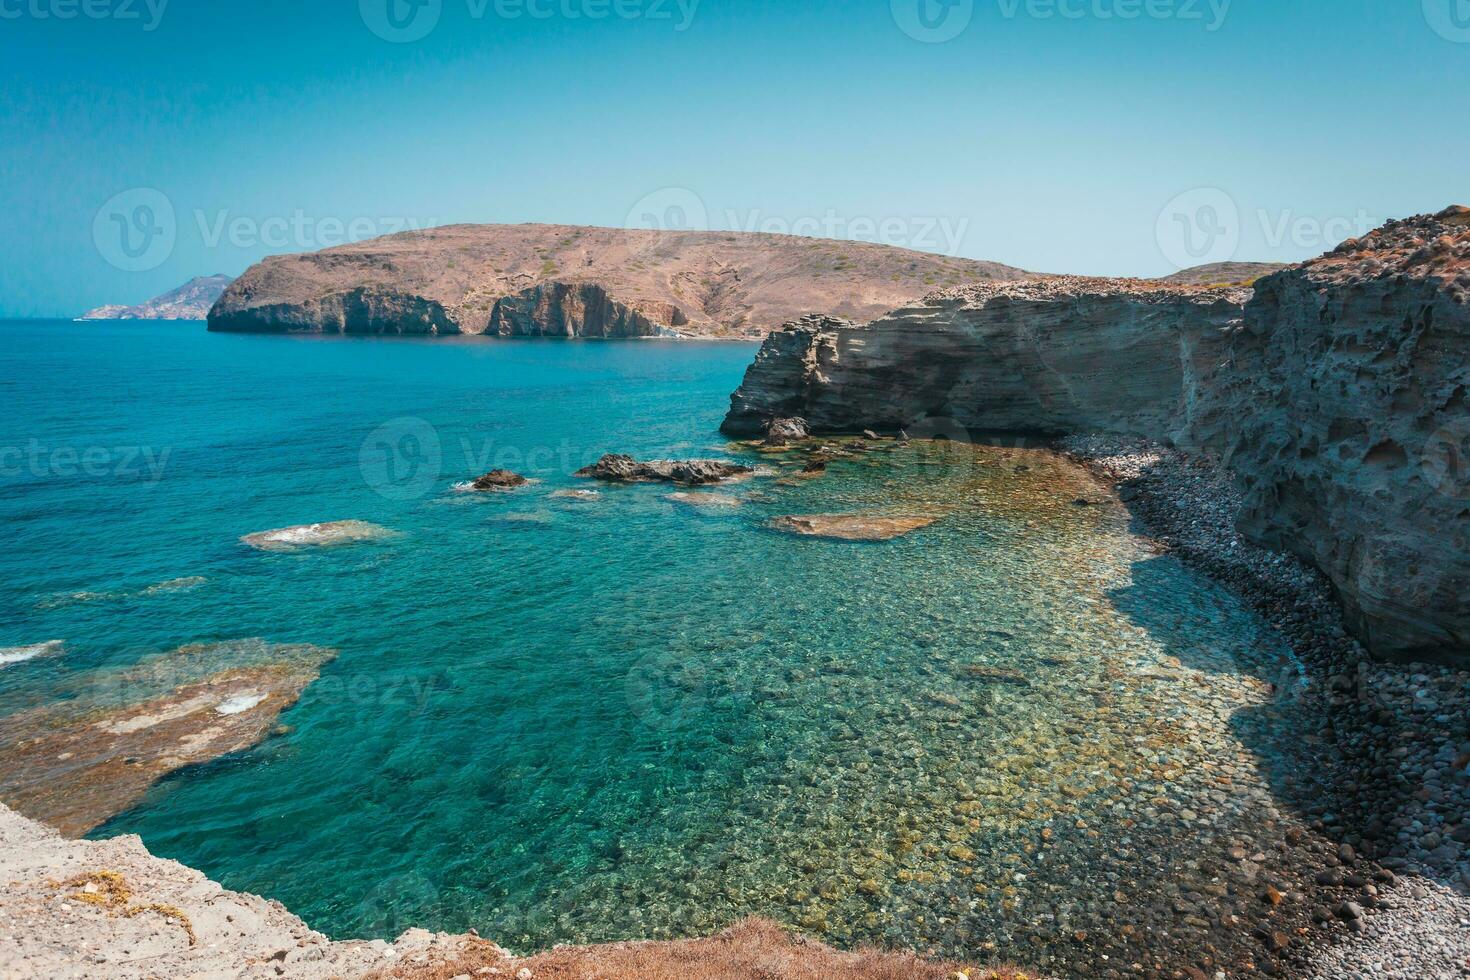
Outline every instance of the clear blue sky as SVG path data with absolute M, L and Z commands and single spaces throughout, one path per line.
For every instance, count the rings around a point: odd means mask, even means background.
M 748 0 L 412 0 L 392 0 L 399 20 L 387 20 L 386 0 L 167 0 L 91 0 L 0 0 L 0 255 L 0 315 L 69 315 L 101 302 L 136 302 L 201 273 L 238 273 L 255 259 L 412 224 L 540 221 L 619 226 L 668 213 L 712 227 L 785 228 L 891 241 L 1050 271 L 1158 276 L 1180 264 L 1178 207 L 1206 233 L 1231 206 L 1235 238 L 1205 257 L 1292 260 L 1318 253 L 1350 227 L 1470 199 L 1470 0 Z M 171 243 L 133 260 L 115 250 L 122 230 L 140 235 L 166 218 L 137 211 L 139 187 L 155 190 L 173 211 Z M 420 39 L 390 44 L 393 22 Z

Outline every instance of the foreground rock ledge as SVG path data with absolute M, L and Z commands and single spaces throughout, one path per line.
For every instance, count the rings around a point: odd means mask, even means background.
M 685 980 L 696 976 L 730 980 L 947 980 L 962 971 L 972 980 L 1015 977 L 1014 972 L 926 962 L 904 954 L 839 952 L 820 944 L 787 937 L 776 925 L 754 919 L 708 939 L 668 943 L 622 943 L 582 948 L 564 948 L 520 960 L 488 940 L 410 929 L 391 945 L 382 941 L 333 941 L 311 929 L 277 902 L 226 890 L 191 868 L 150 855 L 136 835 L 101 841 L 68 840 L 0 804 L 0 967 L 6 980 L 56 980 L 106 977 L 110 980 L 152 980 L 159 977 L 226 977 L 252 980 L 441 980 L 462 975 L 515 977 L 524 969 L 536 980 L 600 977 L 610 980 Z
M 150 786 L 168 773 L 252 747 L 271 733 L 281 712 L 295 703 L 303 689 L 318 677 L 321 665 L 335 657 L 335 651 L 312 646 L 243 641 L 235 643 L 187 646 L 122 671 L 95 671 L 84 675 L 73 698 L 0 718 L 0 799 L 70 836 L 82 835 L 141 800 Z

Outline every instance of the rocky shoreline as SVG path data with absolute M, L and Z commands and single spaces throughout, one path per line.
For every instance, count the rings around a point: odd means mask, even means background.
M 1470 671 L 1440 666 L 1377 663 L 1349 633 L 1327 580 L 1299 559 L 1252 545 L 1234 528 L 1242 494 L 1218 462 L 1139 439 L 1077 435 L 1058 442 L 1058 448 L 1114 485 L 1140 525 L 1164 550 L 1232 589 L 1286 639 L 1299 659 L 1302 674 L 1277 678 L 1277 697 L 1305 702 L 1320 728 L 1308 736 L 1315 764 L 1282 781 L 1282 795 L 1297 806 L 1308 831 L 1282 840 L 1287 866 L 1321 870 L 1264 887 L 1262 905 L 1265 921 L 1256 927 L 1273 958 L 1261 964 L 1266 973 L 1313 978 L 1385 977 L 1415 980 L 1470 977 Z M 1280 931 L 1269 922 L 1306 910 L 1311 924 Z

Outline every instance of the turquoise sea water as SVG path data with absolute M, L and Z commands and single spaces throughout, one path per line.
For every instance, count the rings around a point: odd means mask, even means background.
M 800 461 L 729 445 L 716 429 L 754 349 L 751 345 L 320 339 L 208 335 L 200 324 L 0 322 L 0 527 L 0 648 L 64 639 L 67 654 L 0 670 L 0 712 L 33 702 L 60 684 L 186 644 L 251 638 L 334 647 L 339 655 L 281 721 L 289 728 L 253 750 L 172 776 L 96 834 L 128 832 L 234 888 L 270 895 L 333 936 L 391 936 L 409 926 L 479 931 L 521 951 L 561 942 L 702 934 L 749 914 L 765 914 L 845 946 L 870 941 L 976 957 L 1024 942 L 1037 960 L 1078 968 L 1128 951 L 1115 919 L 1168 905 L 1217 850 L 1277 819 L 1268 786 L 1270 709 L 1260 680 L 1283 656 L 1279 641 L 1230 597 L 1135 537 L 1120 506 L 1074 507 L 1078 495 L 1104 496 L 1081 472 L 1040 452 L 926 444 L 853 454 L 816 481 L 790 479 Z M 776 467 L 778 474 L 721 489 L 745 499 L 741 508 L 697 509 L 665 500 L 669 486 L 606 487 L 592 503 L 550 496 L 586 484 L 571 472 L 609 450 L 645 457 L 735 455 Z M 856 510 L 936 515 L 936 524 L 888 544 L 856 544 L 795 538 L 765 528 L 770 516 Z M 310 521 L 369 520 L 399 533 L 388 541 L 291 554 L 250 551 L 241 535 Z M 513 494 L 465 495 L 453 484 L 504 466 L 541 481 Z M 185 588 L 148 591 L 176 579 L 204 579 Z M 1123 911 L 1109 897 L 1121 890 L 1138 899 Z M 1175 922 L 1183 947 L 1201 940 Z

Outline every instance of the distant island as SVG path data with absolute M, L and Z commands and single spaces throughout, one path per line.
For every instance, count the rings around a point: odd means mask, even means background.
M 206 321 L 210 309 L 233 280 L 230 276 L 222 274 L 194 277 L 182 286 L 135 306 L 105 305 L 88 311 L 80 316 L 79 320 L 129 320 L 133 319 Z
M 208 318 L 211 331 L 234 332 L 593 337 L 678 337 L 758 340 L 787 321 L 815 310 L 867 321 L 938 288 L 976 281 L 1011 281 L 1032 275 L 1012 266 L 864 242 L 750 232 L 672 231 L 525 224 L 519 225 L 455 225 L 388 236 L 311 253 L 274 256 L 253 265 L 226 291 Z

